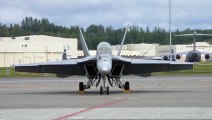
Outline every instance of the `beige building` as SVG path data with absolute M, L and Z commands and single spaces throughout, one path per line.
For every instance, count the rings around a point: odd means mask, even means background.
M 158 44 L 151 44 L 141 43 L 139 44 L 129 44 L 123 45 L 123 49 L 122 47 L 123 50 L 121 54 L 121 55 L 128 56 L 155 56 L 156 54 L 156 48 L 160 45 Z M 117 46 L 112 46 L 112 49 L 118 51 L 120 47 L 120 45 L 115 45 Z
M 60 60 L 62 59 L 62 53 L 65 48 L 67 50 L 67 54 L 69 58 L 77 58 L 77 49 L 78 51 L 77 44 L 77 39 L 75 38 L 62 38 L 49 36 L 41 35 L 33 35 L 31 36 L 23 36 L 11 38 L 12 37 L 0 37 L 0 67 L 9 67 L 14 64 L 23 64 L 39 62 L 51 61 Z

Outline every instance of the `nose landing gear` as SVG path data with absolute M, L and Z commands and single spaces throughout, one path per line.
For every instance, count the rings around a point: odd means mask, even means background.
M 114 82 L 116 86 L 122 89 L 124 89 L 123 93 L 130 93 L 130 84 L 127 80 L 125 83 L 126 84 L 122 84 L 119 78 L 116 79 L 108 78 L 110 84 L 113 88 L 113 84 Z M 93 79 L 89 79 L 88 83 L 85 85 L 84 86 L 83 82 L 80 82 L 79 85 L 79 93 L 85 93 L 84 89 L 85 91 L 85 89 L 89 89 L 90 87 L 94 85 L 95 81 L 97 83 L 96 86 L 97 87 L 99 85 L 101 78 L 97 80 L 97 78 Z M 107 87 L 107 82 L 106 77 L 102 77 L 103 86 L 100 87 L 100 94 L 102 95 L 104 91 L 105 91 L 108 96 L 110 93 L 110 89 L 108 85 Z
M 105 90 L 107 95 L 111 94 L 110 93 L 109 86 L 106 87 L 106 89 L 104 89 L 101 85 L 100 90 L 100 94 L 102 95 L 104 91 Z
M 103 86 L 100 87 L 100 94 L 102 95 L 105 89 L 107 95 L 111 94 L 110 93 L 109 88 L 109 86 L 106 87 L 107 82 L 105 77 L 102 77 L 103 81 Z

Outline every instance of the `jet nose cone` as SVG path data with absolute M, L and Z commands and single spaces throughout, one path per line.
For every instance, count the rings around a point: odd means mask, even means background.
M 103 68 L 102 66 L 102 72 L 107 73 L 111 72 L 110 71 L 109 67 L 104 66 Z
M 98 70 L 102 75 L 106 75 L 110 73 L 111 69 L 111 65 L 109 63 L 105 62 L 98 65 Z

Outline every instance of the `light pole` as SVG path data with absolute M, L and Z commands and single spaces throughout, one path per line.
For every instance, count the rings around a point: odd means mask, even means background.
M 172 52 L 172 39 L 171 26 L 171 0 L 169 0 L 169 30 L 170 44 L 170 57 L 169 58 L 171 63 L 172 59 L 172 54 L 171 56 Z

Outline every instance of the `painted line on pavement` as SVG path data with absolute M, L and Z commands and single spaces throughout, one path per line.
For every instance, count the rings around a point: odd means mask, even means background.
M 77 112 L 73 113 L 63 116 L 53 119 L 54 120 L 62 120 L 72 117 L 81 113 L 87 112 L 94 109 L 106 107 L 117 103 L 121 102 L 128 99 L 117 99 L 112 101 L 111 101 L 100 105 L 88 108 Z
M 67 117 L 70 119 L 83 119 L 85 117 Z

